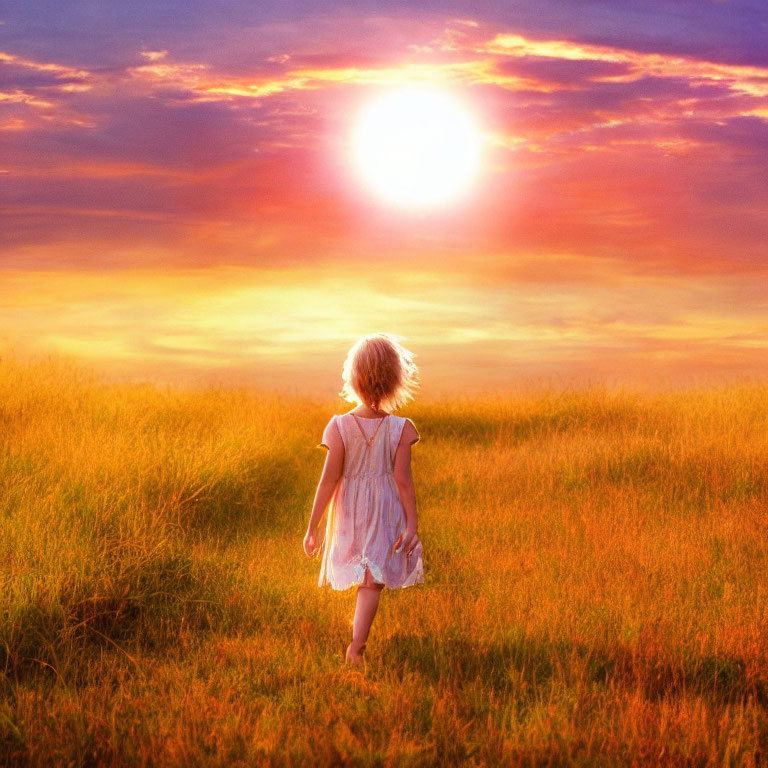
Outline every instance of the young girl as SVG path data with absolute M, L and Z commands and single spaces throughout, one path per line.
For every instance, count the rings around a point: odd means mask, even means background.
M 362 656 L 383 587 L 400 588 L 424 582 L 422 547 L 417 531 L 417 513 L 414 485 L 411 473 L 411 445 L 421 440 L 412 420 L 389 413 L 411 399 L 418 384 L 418 370 L 413 361 L 414 355 L 399 344 L 396 337 L 385 333 L 365 335 L 349 351 L 344 365 L 342 398 L 357 404 L 356 408 L 342 415 L 334 415 L 325 428 L 320 446 L 328 449 L 322 475 L 318 485 L 304 543 L 305 554 L 313 556 L 323 549 L 318 587 L 328 584 L 335 590 L 345 590 L 352 586 L 358 586 L 351 644 L 346 647 L 346 661 L 357 666 L 363 662 Z M 325 534 L 319 549 L 316 534 L 319 521 L 330 503 Z

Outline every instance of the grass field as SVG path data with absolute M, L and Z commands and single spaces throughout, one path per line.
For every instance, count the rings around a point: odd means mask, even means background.
M 347 403 L 265 395 L 243 389 L 194 391 L 110 383 L 62 361 L 0 364 L 0 576 L 2 580 L 0 756 L 3 765 L 223 765 L 766 766 L 768 753 L 768 383 L 651 395 L 622 390 L 546 391 L 410 406 L 400 413 L 413 418 L 423 437 L 412 453 L 427 583 L 383 593 L 361 672 L 343 665 L 343 651 L 350 637 L 355 593 L 317 588 L 319 561 L 305 557 L 302 542 L 325 452 L 316 446 L 330 414 L 352 409 Z

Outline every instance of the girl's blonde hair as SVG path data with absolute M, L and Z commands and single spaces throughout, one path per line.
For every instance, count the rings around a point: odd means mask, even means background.
M 344 384 L 339 396 L 345 400 L 359 405 L 364 403 L 376 410 L 383 408 L 388 411 L 395 410 L 414 398 L 415 391 L 420 386 L 418 378 L 419 372 L 414 360 L 416 355 L 397 343 L 402 337 L 386 333 L 374 333 L 362 337 L 351 347 L 344 364 L 342 377 Z

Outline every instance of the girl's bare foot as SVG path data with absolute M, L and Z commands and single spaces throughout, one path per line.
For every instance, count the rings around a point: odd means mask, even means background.
M 363 663 L 363 658 L 362 654 L 366 647 L 366 643 L 363 643 L 357 651 L 354 648 L 352 642 L 346 647 L 345 657 L 346 661 L 354 666 L 361 666 Z

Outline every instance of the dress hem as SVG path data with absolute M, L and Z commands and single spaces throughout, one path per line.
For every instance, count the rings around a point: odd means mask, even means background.
M 318 585 L 318 588 L 329 587 L 334 591 L 346 591 L 354 587 L 362 585 L 362 582 L 353 582 L 345 587 L 334 586 L 331 582 L 325 582 L 324 584 Z M 395 586 L 388 586 L 385 581 L 382 585 L 386 588 L 391 590 L 396 589 L 403 589 L 425 583 L 425 580 L 418 580 L 408 584 L 403 584 Z
M 377 583 L 382 585 L 388 589 L 401 589 L 425 583 L 423 565 L 419 560 L 412 573 L 416 572 L 416 578 L 408 583 L 403 583 L 391 585 L 387 583 L 385 579 L 381 578 Z M 346 591 L 356 586 L 360 586 L 365 580 L 365 569 L 362 567 L 362 576 L 357 581 L 351 581 L 347 586 L 339 586 L 325 576 L 322 583 L 318 583 L 319 588 L 327 586 L 331 587 L 335 591 Z M 376 582 L 376 575 L 371 568 L 370 571 Z M 376 566 L 376 570 L 381 574 L 380 568 Z M 370 565 L 376 565 L 369 562 L 366 562 Z M 360 567 L 358 563 L 356 569 Z

